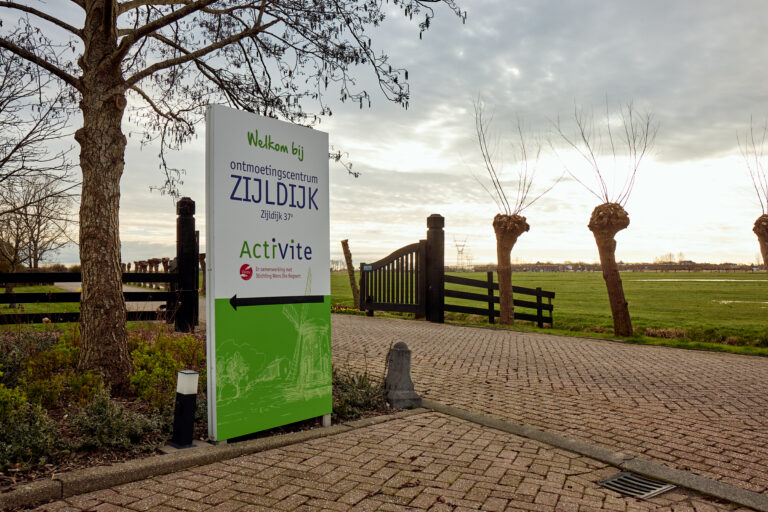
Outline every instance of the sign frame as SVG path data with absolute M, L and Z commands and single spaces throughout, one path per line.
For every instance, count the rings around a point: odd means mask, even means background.
M 207 313 L 206 334 L 209 438 L 220 441 L 331 413 L 330 264 L 330 233 L 328 157 L 328 134 L 313 129 L 213 104 L 206 109 L 206 246 Z

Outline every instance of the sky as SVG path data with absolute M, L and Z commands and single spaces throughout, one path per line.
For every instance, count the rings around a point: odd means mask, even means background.
M 342 259 L 340 241 L 347 238 L 356 264 L 378 260 L 400 247 L 426 237 L 426 216 L 437 212 L 445 217 L 446 263 L 453 264 L 457 256 L 455 240 L 465 246 L 464 252 L 476 265 L 496 261 L 492 219 L 499 209 L 478 181 L 487 183 L 487 174 L 476 142 L 473 101 L 481 97 L 499 143 L 498 161 L 507 194 L 514 196 L 517 164 L 513 145 L 518 118 L 530 140 L 544 140 L 533 191 L 534 197 L 562 175 L 566 166 L 582 181 L 591 180 L 591 172 L 565 146 L 553 128 L 559 118 L 564 131 L 572 135 L 574 105 L 598 115 L 631 101 L 638 112 L 651 112 L 659 127 L 653 151 L 641 164 L 634 189 L 626 205 L 631 225 L 617 235 L 617 260 L 646 262 L 669 252 L 694 261 L 755 263 L 760 251 L 751 227 L 762 211 L 737 143 L 737 135 L 749 127 L 751 115 L 760 125 L 768 115 L 768 37 L 766 33 L 768 2 L 761 0 L 636 1 L 632 0 L 466 0 L 458 2 L 468 12 L 465 24 L 446 9 L 438 9 L 432 26 L 420 41 L 417 26 L 391 10 L 392 15 L 372 34 L 374 50 L 387 52 L 394 64 L 408 68 L 411 96 L 409 110 L 389 103 L 376 88 L 370 68 L 358 67 L 356 77 L 373 92 L 370 110 L 326 98 L 334 113 L 314 127 L 329 134 L 330 144 L 345 151 L 360 177 L 351 177 L 338 163 L 330 162 L 331 259 Z M 599 200 L 568 174 L 548 193 L 523 212 L 532 228 L 520 237 L 512 252 L 512 261 L 598 261 L 597 249 L 586 223 Z M 123 261 L 174 255 L 175 209 L 171 199 L 149 189 L 161 182 L 156 147 L 141 147 L 133 136 L 127 147 L 120 216 Z M 204 250 L 204 131 L 172 160 L 187 170 L 181 194 L 195 199 Z M 62 250 L 55 259 L 69 264 L 77 260 L 76 248 Z

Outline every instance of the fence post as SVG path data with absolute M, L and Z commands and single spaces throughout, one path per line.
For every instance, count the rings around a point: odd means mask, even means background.
M 371 300 L 369 287 L 371 271 L 365 269 L 371 266 L 361 263 L 360 268 L 360 284 L 358 296 L 358 309 L 366 312 L 366 316 L 374 316 L 374 312 L 371 308 Z
M 194 328 L 198 297 L 198 279 L 197 268 L 198 264 L 197 246 L 195 232 L 195 203 L 191 198 L 183 197 L 177 202 L 177 270 L 179 278 L 179 296 L 180 300 L 175 317 L 175 330 L 185 332 L 191 332 Z
M 438 214 L 432 214 L 427 219 L 427 247 L 426 292 L 427 297 L 426 319 L 431 322 L 438 323 L 444 323 L 444 218 Z
M 539 328 L 543 328 L 544 321 L 542 307 L 543 303 L 542 302 L 542 289 L 539 287 L 536 288 L 537 294 L 536 293 L 537 313 L 537 324 Z
M 488 271 L 487 274 L 488 298 L 488 307 L 489 323 L 494 325 L 494 319 L 495 303 L 494 298 L 493 275 L 493 271 Z

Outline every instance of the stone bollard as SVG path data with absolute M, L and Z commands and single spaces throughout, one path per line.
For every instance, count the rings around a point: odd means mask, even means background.
M 422 398 L 415 392 L 410 373 L 411 367 L 411 352 L 406 343 L 402 342 L 397 342 L 390 350 L 387 358 L 388 370 L 385 382 L 385 389 L 387 393 L 387 400 L 393 408 L 417 408 L 422 406 Z

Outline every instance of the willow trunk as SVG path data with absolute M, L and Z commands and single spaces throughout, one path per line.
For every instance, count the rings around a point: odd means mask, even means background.
M 514 309 L 511 278 L 511 251 L 520 235 L 530 229 L 525 217 L 517 215 L 496 214 L 493 223 L 497 244 L 497 268 L 499 288 L 499 324 L 508 325 L 513 323 L 514 315 Z
M 616 203 L 605 203 L 596 207 L 593 212 L 588 227 L 593 233 L 598 249 L 604 281 L 605 281 L 614 325 L 614 333 L 619 336 L 631 336 L 633 332 L 628 306 L 624 293 L 621 279 L 615 257 L 616 244 L 615 237 L 617 232 L 629 226 L 629 218 L 622 206 Z
M 768 215 L 762 214 L 755 222 L 753 230 L 757 237 L 759 242 L 760 250 L 765 268 L 768 270 Z
M 79 243 L 82 277 L 82 289 L 80 311 L 80 325 L 82 344 L 79 363 L 80 370 L 92 370 L 102 375 L 114 394 L 125 394 L 128 390 L 132 364 L 127 342 L 126 308 L 123 296 L 120 259 L 119 218 L 120 182 L 124 166 L 126 139 L 121 130 L 121 123 L 126 101 L 123 90 L 123 80 L 119 63 L 109 64 L 117 43 L 114 21 L 114 1 L 92 0 L 87 2 L 88 14 L 84 29 L 84 52 L 79 62 L 83 72 L 81 79 L 82 96 L 80 106 L 83 118 L 83 126 L 75 132 L 75 138 L 80 146 L 80 164 L 83 178 L 81 191 Z

